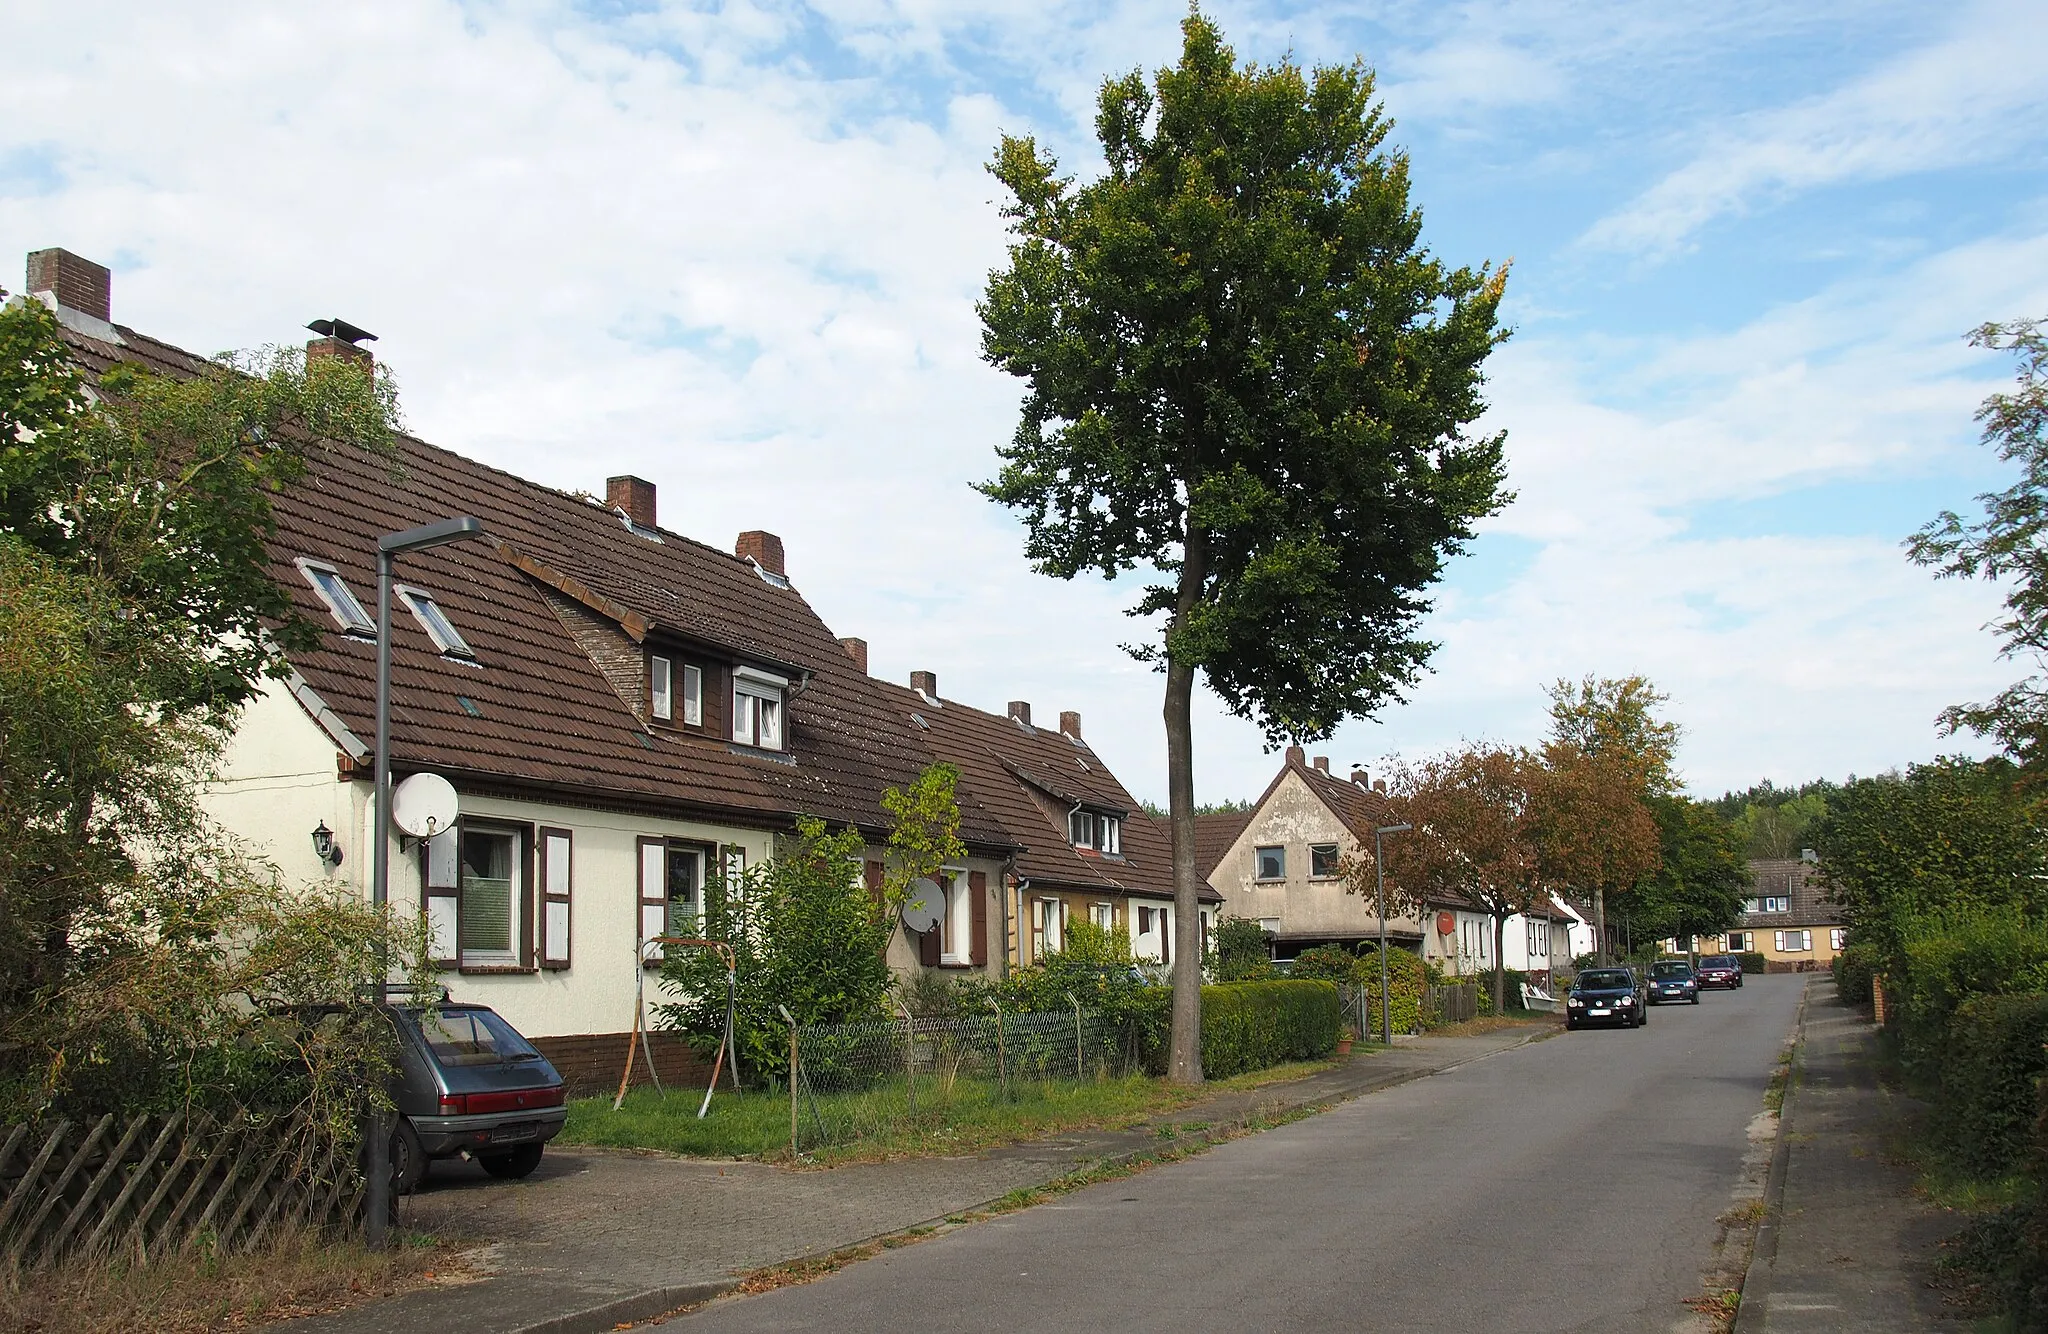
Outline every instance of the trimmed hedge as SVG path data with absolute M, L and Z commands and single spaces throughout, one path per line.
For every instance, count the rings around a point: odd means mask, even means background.
M 1765 973 L 1767 968 L 1767 958 L 1760 952 L 1740 952 L 1735 956 L 1744 975 L 1760 975 Z
M 2048 993 L 1975 996 L 1960 1005 L 1947 1026 L 1947 1039 L 1941 1058 L 1939 1099 L 1943 1114 L 1945 1140 L 1956 1163 L 1972 1173 L 1994 1179 L 2028 1167 L 2039 1115 L 2037 1087 L 2042 1074 L 2048 1071 Z
M 1321 1058 L 1335 1051 L 1341 1020 L 1337 987 L 1326 980 L 1284 980 L 1219 984 L 1202 987 L 1202 1065 L 1206 1078 L 1225 1078 L 1287 1061 Z

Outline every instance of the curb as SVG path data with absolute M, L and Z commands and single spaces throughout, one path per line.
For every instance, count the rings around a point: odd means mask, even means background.
M 681 1307 L 705 1302 L 729 1292 L 740 1284 L 738 1278 L 723 1278 L 642 1290 L 601 1304 L 504 1331 L 501 1334 L 586 1334 L 590 1331 L 610 1330 L 661 1315 Z
M 1763 1195 L 1764 1213 L 1753 1237 L 1749 1260 L 1744 1271 L 1735 1319 L 1730 1334 L 1758 1334 L 1765 1328 L 1768 1282 L 1752 1283 L 1752 1279 L 1769 1273 L 1777 1252 L 1790 1147 L 1789 1128 L 1799 1085 L 1798 1071 L 1805 1038 L 1805 1029 L 1811 986 L 1802 991 L 1783 1100 L 1779 1110 L 1777 1133 Z

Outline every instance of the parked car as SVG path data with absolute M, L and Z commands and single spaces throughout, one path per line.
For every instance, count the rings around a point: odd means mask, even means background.
M 1647 997 L 1649 1004 L 1672 1003 L 1699 1004 L 1699 986 L 1690 964 L 1682 960 L 1658 960 L 1651 965 Z
M 494 1177 L 517 1179 L 530 1175 L 541 1161 L 545 1143 L 559 1133 L 566 1119 L 565 1082 L 553 1066 L 503 1018 L 483 1005 L 451 1003 L 425 1008 L 392 1006 L 399 1042 L 400 1076 L 395 1098 L 398 1117 L 390 1151 L 396 1191 L 412 1191 L 426 1178 L 432 1159 L 469 1155 Z
M 1647 1005 L 1641 982 L 1632 969 L 1621 967 L 1600 967 L 1580 972 L 1566 1000 L 1567 1029 L 1594 1024 L 1640 1027 L 1647 1023 Z
M 1696 973 L 1699 987 L 1703 989 L 1710 988 L 1738 989 L 1743 986 L 1743 972 L 1739 961 L 1731 955 L 1701 957 Z

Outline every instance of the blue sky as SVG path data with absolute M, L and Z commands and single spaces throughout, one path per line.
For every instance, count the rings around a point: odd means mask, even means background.
M 666 524 L 723 547 L 744 527 L 781 532 L 795 581 L 839 633 L 868 637 L 878 674 L 936 670 L 945 695 L 995 709 L 1012 697 L 1082 712 L 1090 738 L 1141 796 L 1164 795 L 1158 679 L 1120 655 L 1127 589 L 1032 576 L 1014 523 L 971 491 L 1013 425 L 1017 388 L 978 362 L 973 300 L 1004 242 L 985 160 L 1000 131 L 1036 133 L 1076 173 L 1093 170 L 1092 98 L 1102 76 L 1175 57 L 1179 5 L 916 0 L 668 4 L 622 0 L 204 7 L 28 0 L 0 12 L 0 48 L 18 54 L 0 91 L 0 252 L 60 244 L 115 265 L 116 319 L 200 350 L 293 341 L 308 317 L 337 314 L 377 331 L 422 436 L 556 485 L 597 489 L 615 471 L 654 479 Z M 1670 693 L 1694 790 L 1879 770 L 1936 753 L 1935 712 L 1992 693 L 2016 673 L 1983 630 L 1997 590 L 1935 581 L 1904 562 L 1898 543 L 1922 520 L 2002 481 L 1970 418 L 2011 366 L 1961 342 L 1980 321 L 2048 314 L 2048 10 L 2037 4 L 1521 3 L 1214 6 L 1241 58 L 1370 63 L 1412 169 L 1428 245 L 1452 262 L 1515 261 L 1506 310 L 1516 335 L 1493 360 L 1489 424 L 1507 430 L 1516 501 L 1451 570 L 1427 629 L 1443 646 L 1413 698 L 1315 748 L 1340 766 L 1482 738 L 1537 740 L 1547 680 L 1642 671 Z M 1255 794 L 1275 764 L 1252 729 L 1202 708 L 1196 786 L 1205 798 Z

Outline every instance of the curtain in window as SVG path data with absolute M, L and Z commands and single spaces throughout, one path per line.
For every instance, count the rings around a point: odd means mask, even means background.
M 463 866 L 460 921 L 460 947 L 465 951 L 508 953 L 512 952 L 513 866 L 513 837 L 507 834 L 464 831 L 462 838 L 462 858 Z

